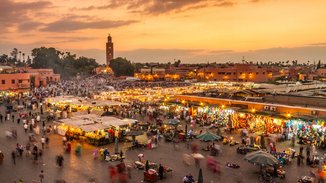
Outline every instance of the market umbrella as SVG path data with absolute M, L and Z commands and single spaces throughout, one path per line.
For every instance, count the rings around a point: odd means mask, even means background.
M 198 159 L 204 159 L 205 158 L 202 154 L 198 153 L 194 153 L 192 154 L 193 158 Z
M 221 137 L 214 134 L 208 131 L 205 132 L 205 133 L 198 135 L 197 134 L 197 138 L 206 142 L 211 141 L 220 140 L 221 138 Z
M 279 163 L 277 159 L 272 155 L 264 151 L 260 151 L 262 150 L 250 153 L 248 153 L 244 158 L 244 159 L 253 164 L 262 166 L 269 165 L 275 165 Z
M 130 131 L 125 134 L 128 136 L 136 136 L 143 135 L 143 132 L 142 131 L 138 131 L 134 130 L 135 131 Z
M 106 111 L 100 115 L 103 116 L 112 116 L 113 115 L 112 112 Z
M 141 131 L 130 131 L 126 133 L 127 136 L 131 136 L 133 140 L 134 141 L 135 141 L 135 137 L 141 135 L 143 135 L 143 132 Z
M 202 169 L 200 168 L 198 177 L 198 181 L 196 182 L 200 183 L 203 183 L 204 182 L 203 179 Z
M 115 154 L 119 154 L 119 148 L 118 139 L 116 136 L 115 141 Z

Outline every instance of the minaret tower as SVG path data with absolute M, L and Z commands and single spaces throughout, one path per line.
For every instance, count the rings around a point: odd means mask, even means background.
M 113 60 L 114 56 L 113 58 L 114 54 L 113 56 L 114 52 L 112 38 L 109 33 L 108 39 L 106 45 L 106 65 L 110 65 L 110 61 Z

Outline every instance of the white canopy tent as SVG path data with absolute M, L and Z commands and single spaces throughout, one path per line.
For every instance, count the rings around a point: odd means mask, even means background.
M 71 96 L 59 96 L 55 97 L 50 97 L 45 100 L 49 103 L 63 103 L 75 105 L 81 105 L 93 107 L 112 106 L 116 106 L 129 105 L 128 103 L 124 103 L 116 101 L 106 100 L 91 99 L 79 97 Z
M 88 132 L 99 130 L 101 130 L 112 127 L 118 128 L 129 125 L 136 122 L 136 120 L 132 121 L 133 120 L 122 120 L 118 118 L 109 116 L 100 116 L 93 114 L 84 114 L 86 115 L 82 115 L 76 116 L 66 119 L 59 120 L 59 123 L 61 123 L 67 126 L 74 128 L 79 128 L 83 131 Z M 59 133 L 63 135 L 64 135 L 65 131 L 63 131 Z

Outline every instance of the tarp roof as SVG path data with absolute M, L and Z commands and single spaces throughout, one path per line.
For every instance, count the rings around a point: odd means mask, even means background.
M 101 116 L 103 117 L 93 114 L 88 114 L 84 115 L 81 115 L 72 117 L 68 119 L 63 119 L 59 121 L 61 122 L 68 126 L 80 128 L 84 131 L 88 132 L 91 131 L 99 130 L 107 128 L 114 126 L 115 127 L 119 127 L 128 125 L 136 122 L 136 120 L 128 119 L 122 120 L 118 118 L 109 116 Z
M 116 101 L 106 100 L 100 100 L 88 99 L 80 97 L 70 96 L 58 96 L 56 97 L 51 97 L 47 98 L 47 101 L 51 103 L 55 103 L 62 102 L 69 104 L 78 105 L 86 105 L 95 107 L 104 106 L 112 106 L 125 105 L 129 105 L 128 103 L 124 103 Z

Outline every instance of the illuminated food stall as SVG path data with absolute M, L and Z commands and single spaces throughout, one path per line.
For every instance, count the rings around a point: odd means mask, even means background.
M 95 145 L 102 145 L 114 142 L 115 138 L 123 139 L 122 138 L 125 130 L 131 126 L 133 122 L 132 120 L 122 120 L 114 117 L 106 116 L 100 116 L 93 114 L 89 114 L 85 115 L 81 115 L 72 117 L 68 119 L 63 119 L 59 121 L 60 124 L 58 128 L 58 134 L 67 136 L 70 139 L 85 139 L 89 143 Z
M 46 99 L 47 106 L 47 110 L 54 113 L 60 113 L 59 117 L 64 118 L 66 117 L 62 114 L 62 113 L 66 112 L 68 117 L 71 112 L 86 111 L 90 112 L 93 111 L 106 111 L 111 113 L 112 115 L 120 106 L 124 106 L 129 105 L 128 103 L 124 103 L 115 101 L 105 100 L 97 100 L 79 97 L 71 96 L 58 96 L 56 97 L 50 97 Z
M 282 133 L 282 129 L 289 119 L 283 118 L 280 116 L 273 116 L 260 114 L 256 114 L 256 111 L 247 111 L 249 112 L 244 111 L 240 111 L 240 112 L 233 113 L 230 118 L 230 126 L 235 129 L 239 129 L 240 128 L 245 129 L 249 129 L 249 131 L 254 132 L 258 132 L 277 133 Z

